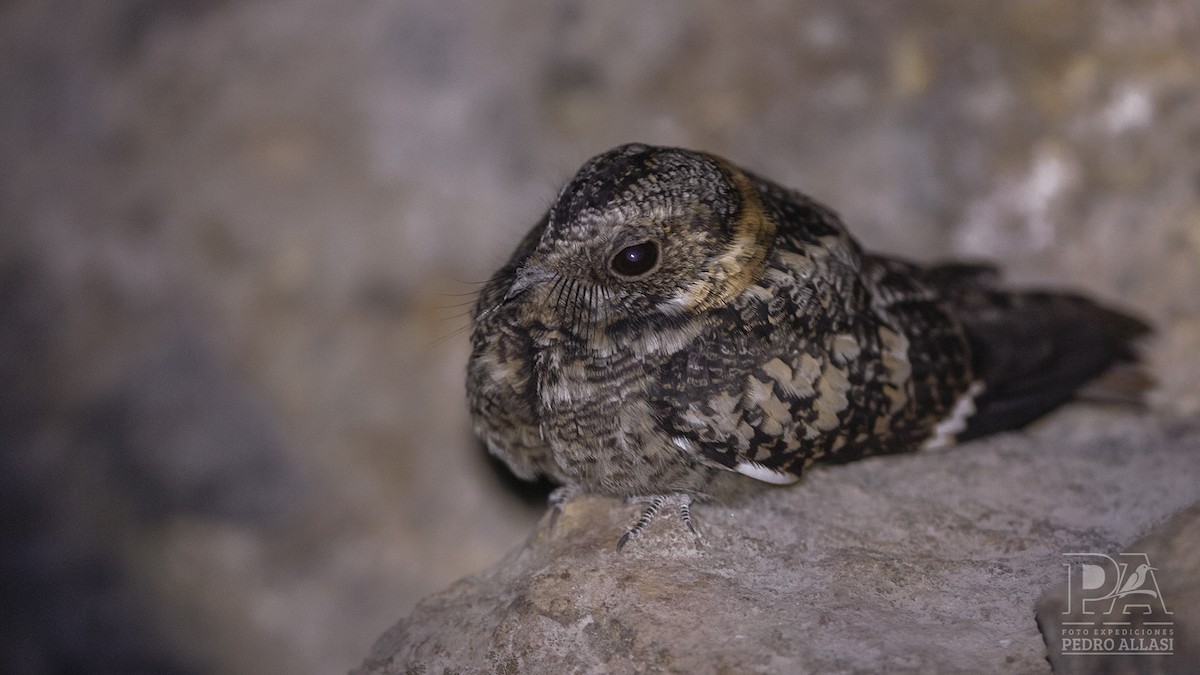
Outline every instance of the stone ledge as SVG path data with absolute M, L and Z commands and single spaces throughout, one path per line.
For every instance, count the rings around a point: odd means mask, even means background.
M 381 637 L 357 673 L 527 672 L 592 673 L 655 672 L 721 673 L 892 672 L 1049 672 L 1048 654 L 1033 613 L 1041 590 L 1063 580 L 1062 553 L 1081 550 L 1120 552 L 1139 535 L 1200 498 L 1194 463 L 1200 458 L 1200 422 L 1165 422 L 1154 417 L 1077 407 L 1026 433 L 1011 434 L 942 451 L 880 458 L 812 471 L 798 487 L 762 490 L 733 507 L 701 506 L 694 510 L 706 540 L 698 546 L 672 513 L 658 518 L 642 537 L 617 554 L 614 543 L 641 508 L 594 496 L 572 500 L 552 530 L 546 517 L 526 543 L 492 568 L 431 597 Z
M 1113 562 L 1128 565 L 1112 582 L 1122 584 L 1137 567 L 1139 555 L 1144 554 L 1154 569 L 1152 585 L 1148 576 L 1130 588 L 1152 588 L 1160 602 L 1155 602 L 1143 595 L 1131 596 L 1128 604 L 1103 602 L 1092 606 L 1108 613 L 1084 615 L 1078 601 L 1069 602 L 1067 582 L 1060 583 L 1046 592 L 1037 602 L 1037 616 L 1055 672 L 1066 675 L 1117 675 L 1143 673 L 1194 672 L 1200 665 L 1200 503 L 1175 515 L 1148 535 L 1129 545 Z M 1106 633 L 1113 641 L 1097 648 L 1076 643 L 1067 651 L 1138 651 L 1142 653 L 1102 654 L 1064 653 L 1064 621 L 1099 624 L 1098 628 L 1082 626 L 1081 639 L 1105 639 L 1093 633 L 1105 630 L 1106 621 L 1110 627 Z M 1147 646 L 1149 640 L 1159 640 L 1170 638 L 1169 654 L 1153 654 L 1153 650 L 1167 651 L 1161 643 Z M 1096 590 L 1096 594 L 1117 590 L 1105 581 Z M 1162 633 L 1138 633 L 1138 629 L 1158 630 Z M 1145 603 L 1146 614 L 1134 603 Z M 1084 558 L 1092 564 L 1104 561 Z M 1164 637 L 1137 637 L 1140 635 L 1160 635 Z M 1120 622 L 1130 624 L 1127 628 L 1119 627 Z M 1150 626 L 1146 622 L 1155 622 L 1162 626 Z

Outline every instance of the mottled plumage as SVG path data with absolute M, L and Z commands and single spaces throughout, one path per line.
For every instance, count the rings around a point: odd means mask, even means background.
M 723 495 L 751 478 L 773 483 L 792 483 L 811 463 L 914 450 L 1022 425 L 1069 399 L 1080 386 L 1115 362 L 1131 358 L 1128 342 L 1147 329 L 1140 322 L 1075 296 L 1001 290 L 991 268 L 967 265 L 921 266 L 863 252 L 834 212 L 804 195 L 777 185 L 715 156 L 679 149 L 627 144 L 588 161 L 482 292 L 475 309 L 467 387 L 476 433 L 520 477 L 546 476 L 575 491 L 654 501 L 632 535 L 668 500 L 685 507 L 692 499 Z

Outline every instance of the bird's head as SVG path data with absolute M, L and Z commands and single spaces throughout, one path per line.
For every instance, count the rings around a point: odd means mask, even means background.
M 726 304 L 760 278 L 774 238 L 774 226 L 749 175 L 715 156 L 678 149 L 632 144 L 615 148 L 588 161 L 559 195 L 541 222 L 532 230 L 507 266 L 492 281 L 500 304 L 519 303 L 530 321 L 576 335 L 595 335 L 630 322 L 643 324 L 689 316 Z M 487 292 L 478 310 L 489 311 Z

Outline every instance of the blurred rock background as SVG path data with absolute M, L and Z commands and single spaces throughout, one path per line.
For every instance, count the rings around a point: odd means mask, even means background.
M 469 294 L 497 267 L 580 162 L 610 146 L 632 140 L 707 149 L 810 193 L 837 208 L 868 246 L 924 260 L 963 257 L 996 259 L 1019 283 L 1067 285 L 1141 312 L 1160 327 L 1148 353 L 1161 385 L 1153 404 L 1163 417 L 1200 414 L 1200 6 L 1191 0 L 1021 0 L 984 6 L 941 0 L 905 3 L 783 2 L 642 2 L 207 0 L 7 0 L 0 4 L 0 618 L 0 671 L 16 673 L 105 672 L 327 673 L 358 664 L 378 635 L 424 596 L 492 563 L 528 534 L 541 506 L 514 493 L 471 439 L 462 396 Z

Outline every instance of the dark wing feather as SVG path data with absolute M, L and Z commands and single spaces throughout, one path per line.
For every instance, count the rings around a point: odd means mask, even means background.
M 993 288 L 996 276 L 977 266 L 949 265 L 928 269 L 925 281 L 938 288 L 959 319 L 971 345 L 973 371 L 986 387 L 975 403 L 977 411 L 957 438 L 961 441 L 1023 426 L 1072 399 L 1080 388 L 1118 363 L 1136 361 L 1132 343 L 1151 329 L 1138 318 L 1101 306 L 1085 298 L 1071 294 L 1036 291 L 1004 291 Z

